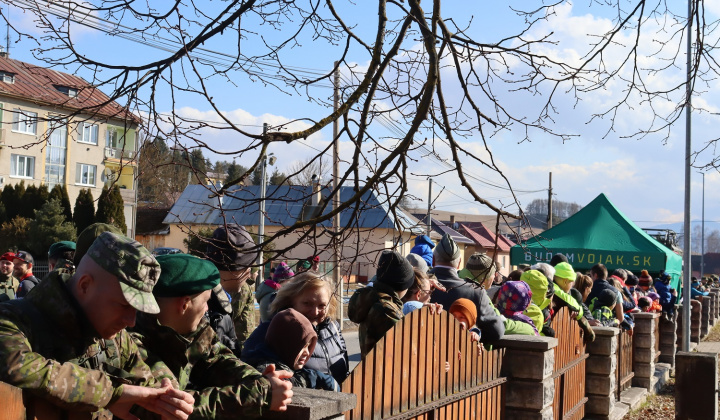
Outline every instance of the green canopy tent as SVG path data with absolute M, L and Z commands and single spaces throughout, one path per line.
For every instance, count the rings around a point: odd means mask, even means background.
M 574 215 L 543 233 L 511 248 L 511 264 L 534 264 L 540 262 L 549 262 L 553 255 L 561 253 L 566 255 L 570 264 L 577 270 L 587 270 L 598 263 L 602 263 L 611 271 L 616 268 L 626 268 L 639 275 L 640 270 L 645 269 L 655 277 L 664 270 L 672 276 L 672 286 L 679 290 L 682 267 L 682 257 L 651 237 L 620 212 L 608 199 L 604 194 L 600 195 Z

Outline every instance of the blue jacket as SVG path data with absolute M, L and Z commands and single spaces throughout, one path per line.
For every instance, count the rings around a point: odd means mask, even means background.
M 431 240 L 429 236 L 425 235 L 421 235 L 415 238 L 415 245 L 410 252 L 418 255 L 424 259 L 427 263 L 430 268 L 433 264 L 433 253 L 432 251 L 436 244 Z
M 660 297 L 660 305 L 666 305 L 672 302 L 673 298 L 671 292 L 672 288 L 668 285 L 664 284 L 662 281 L 656 280 L 654 284 L 656 291 Z

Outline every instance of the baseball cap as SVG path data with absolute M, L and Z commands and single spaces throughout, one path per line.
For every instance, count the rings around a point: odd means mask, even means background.
M 229 224 L 215 229 L 207 247 L 207 258 L 216 265 L 217 268 L 222 271 L 234 271 L 243 269 L 251 266 L 256 262 L 258 255 L 258 250 L 249 251 L 256 245 L 248 231 L 242 226 L 235 224 Z
M 152 314 L 156 314 L 161 311 L 152 293 L 154 287 L 158 280 L 161 270 L 160 265 L 148 250 L 137 241 L 112 232 L 106 231 L 96 238 L 88 250 L 86 255 L 106 271 L 117 277 L 124 296 L 128 303 L 139 311 Z
M 14 255 L 13 259 L 18 259 L 26 263 L 30 264 L 34 264 L 34 260 L 31 254 L 26 251 L 19 251 Z
M 0 260 L 4 260 L 12 262 L 13 261 L 15 257 L 15 253 L 11 252 L 7 252 L 3 254 L 0 256 Z

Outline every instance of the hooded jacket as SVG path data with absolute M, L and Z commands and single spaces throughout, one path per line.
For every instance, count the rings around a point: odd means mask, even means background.
M 258 286 L 258 288 L 255 293 L 255 297 L 259 305 L 260 315 L 260 321 L 262 322 L 269 321 L 272 317 L 269 310 L 269 306 L 273 299 L 273 297 L 279 289 L 279 286 L 277 289 L 268 284 L 278 284 L 271 280 L 266 280 Z
M 437 245 L 426 235 L 421 235 L 415 238 L 415 246 L 411 249 L 410 253 L 416 254 L 420 256 L 424 259 L 430 268 L 433 264 L 433 248 Z
M 327 318 L 315 327 L 318 336 L 318 340 L 310 360 L 306 363 L 306 367 L 323 373 L 332 375 L 339 384 L 349 375 L 349 362 L 346 344 L 337 324 L 334 320 Z M 270 321 L 261 323 L 253 332 L 245 343 L 242 351 L 241 360 L 254 366 L 259 364 L 266 357 L 263 352 L 265 337 Z
M 375 282 L 372 287 L 366 287 L 356 291 L 351 298 L 348 307 L 348 316 L 351 321 L 359 324 L 358 332 L 361 354 L 364 356 L 372 350 L 380 339 L 403 317 L 402 308 L 403 304 L 397 294 L 392 288 L 381 282 Z

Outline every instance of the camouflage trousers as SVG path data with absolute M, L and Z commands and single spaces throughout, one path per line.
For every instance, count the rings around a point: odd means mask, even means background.
M 231 296 L 232 300 L 232 317 L 236 332 L 238 345 L 241 349 L 244 343 L 255 328 L 254 292 L 249 284 L 245 283 L 241 286 L 239 291 Z

